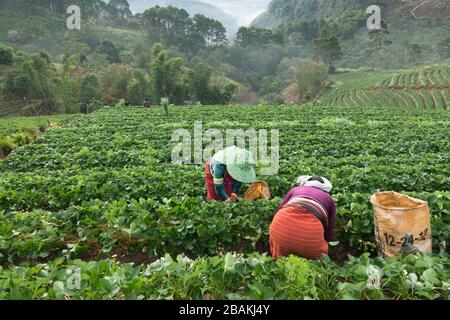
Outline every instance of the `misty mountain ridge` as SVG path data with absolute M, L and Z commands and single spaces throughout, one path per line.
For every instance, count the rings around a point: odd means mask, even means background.
M 349 12 L 364 12 L 371 5 L 380 5 L 382 12 L 382 19 L 389 23 L 390 22 L 395 23 L 394 19 L 403 18 L 401 19 L 434 18 L 446 18 L 450 17 L 450 0 L 410 0 L 406 1 L 392 0 L 377 1 L 363 0 L 359 0 L 355 1 L 351 0 L 272 0 L 267 11 L 260 15 L 253 21 L 252 25 L 259 27 L 271 28 L 276 27 L 284 23 L 293 22 L 299 20 L 303 20 L 322 19 L 334 21 L 347 16 Z
M 343 49 L 343 57 L 339 62 L 339 67 L 350 68 L 357 68 L 369 65 L 385 69 L 395 69 L 401 67 L 420 64 L 420 61 L 439 61 L 439 56 L 445 56 L 446 46 L 450 32 L 450 0 L 411 0 L 407 1 L 393 0 L 372 1 L 368 0 L 272 0 L 267 11 L 253 21 L 252 26 L 263 28 L 285 30 L 293 30 L 286 39 L 292 44 L 301 44 L 303 49 L 308 47 L 308 42 L 297 32 L 302 29 L 302 24 L 315 21 L 319 24 L 325 22 L 338 37 Z M 369 16 L 366 12 L 367 8 L 372 5 L 379 5 L 381 10 L 381 19 L 384 23 L 386 31 L 377 37 L 370 33 L 366 23 Z M 377 42 L 378 54 L 373 54 L 376 50 L 367 48 Z

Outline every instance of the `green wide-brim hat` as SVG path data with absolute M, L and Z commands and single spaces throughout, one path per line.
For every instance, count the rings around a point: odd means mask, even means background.
M 252 165 L 227 165 L 227 170 L 230 175 L 233 179 L 242 183 L 252 183 L 256 181 L 256 174 L 254 169 Z
M 252 153 L 244 149 L 241 149 L 235 146 L 232 146 L 218 152 L 214 155 L 212 159 L 227 166 L 227 170 L 230 175 L 233 179 L 242 183 L 251 183 L 256 181 L 256 174 L 254 168 L 255 162 L 253 158 Z

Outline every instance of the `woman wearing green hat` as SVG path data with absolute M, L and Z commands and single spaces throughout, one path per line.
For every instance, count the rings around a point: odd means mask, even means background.
M 251 152 L 244 149 L 241 149 L 235 146 L 231 146 L 216 153 L 212 158 L 207 161 L 205 169 L 206 177 L 207 195 L 208 201 L 221 201 L 234 202 L 238 200 L 237 194 L 243 182 L 244 183 L 251 183 L 257 180 L 254 168 L 254 161 Z

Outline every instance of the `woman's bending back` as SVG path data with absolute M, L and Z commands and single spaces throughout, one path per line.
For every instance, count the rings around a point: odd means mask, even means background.
M 291 254 L 296 254 L 306 258 L 317 259 L 328 253 L 328 241 L 333 241 L 336 215 L 336 206 L 330 194 L 332 187 L 331 183 L 327 179 L 319 177 L 309 177 L 305 176 L 300 178 L 300 185 L 289 192 L 278 209 L 270 227 L 270 245 L 272 256 L 277 257 L 287 256 Z

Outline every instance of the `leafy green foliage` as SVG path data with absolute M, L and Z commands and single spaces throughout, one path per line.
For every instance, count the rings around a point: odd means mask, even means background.
M 87 74 L 83 79 L 81 83 L 80 95 L 80 99 L 83 103 L 87 103 L 93 99 L 97 99 L 100 98 L 101 94 L 100 82 L 97 76 L 93 74 Z
M 12 49 L 2 46 L 0 46 L 0 65 L 9 65 L 13 63 L 13 53 Z
M 57 259 L 45 264 L 13 266 L 4 269 L 0 266 L 0 299 L 39 299 L 43 300 L 62 299 L 130 299 L 134 300 L 151 299 L 237 299 L 241 300 L 302 299 L 330 298 L 335 299 L 449 299 L 449 270 L 450 262 L 448 256 L 438 256 L 414 255 L 387 260 L 372 259 L 365 255 L 359 258 L 352 258 L 342 267 L 328 260 L 321 262 L 310 262 L 293 256 L 275 261 L 263 255 L 254 254 L 246 256 L 232 253 L 224 255 L 193 260 L 180 255 L 175 259 L 168 255 L 146 266 L 137 266 L 112 260 L 89 261 Z M 372 268 L 380 271 L 379 286 L 369 285 L 372 281 L 368 270 Z M 70 287 L 74 268 L 79 274 L 80 284 L 79 289 Z M 331 278 L 336 282 L 327 283 Z
M 238 31 L 236 38 L 236 42 L 239 46 L 243 47 L 252 46 L 258 46 L 265 45 L 270 43 L 283 44 L 283 38 L 281 33 L 273 32 L 272 30 L 260 28 L 252 27 L 249 28 L 245 27 L 241 27 Z
M 99 49 L 99 53 L 104 54 L 106 55 L 107 59 L 111 64 L 115 63 L 117 64 L 121 62 L 120 55 L 119 51 L 111 41 L 103 41 Z
M 335 184 L 333 196 L 338 206 L 337 237 L 340 245 L 358 251 L 375 252 L 374 226 L 370 195 L 379 190 L 395 190 L 428 201 L 432 212 L 433 246 L 435 252 L 448 252 L 450 197 L 447 190 L 449 172 L 446 134 L 448 125 L 445 113 L 430 110 L 398 109 L 347 108 L 249 107 L 234 107 L 222 108 L 218 106 L 188 107 L 171 106 L 170 117 L 163 116 L 163 108 L 105 108 L 90 115 L 73 121 L 64 127 L 52 129 L 32 144 L 19 149 L 0 163 L 0 210 L 5 211 L 0 220 L 0 260 L 11 263 L 25 260 L 30 262 L 62 255 L 77 258 L 92 255 L 115 255 L 125 260 L 141 255 L 147 259 L 184 253 L 193 258 L 235 251 L 244 253 L 268 251 L 268 227 L 278 205 L 299 174 L 310 173 L 329 177 Z M 275 198 L 268 202 L 242 203 L 228 205 L 204 202 L 204 171 L 202 166 L 179 166 L 171 163 L 171 133 L 179 127 L 192 131 L 192 120 L 204 122 L 204 130 L 211 128 L 225 129 L 238 127 L 262 129 L 279 128 L 281 136 L 281 170 L 278 176 L 265 177 Z M 320 278 L 327 283 L 334 276 Z M 223 121 L 237 117 L 240 121 Z M 320 295 L 327 296 L 327 292 L 319 291 Z
M 148 30 L 148 37 L 153 43 L 160 42 L 169 47 L 175 45 L 179 47 L 182 51 L 187 51 L 192 53 L 196 53 L 203 47 L 216 47 L 226 43 L 226 30 L 220 22 L 216 20 L 208 18 L 202 15 L 198 14 L 191 18 L 186 10 L 177 8 L 172 6 L 164 7 L 156 6 L 145 11 L 142 16 L 142 22 L 146 30 Z
M 63 124 L 74 117 L 74 116 L 61 115 L 59 116 L 30 117 L 22 118 L 8 118 L 0 120 L 0 158 L 3 158 L 10 154 L 12 151 L 33 141 L 44 132 L 45 132 L 50 125 L 59 125 Z

